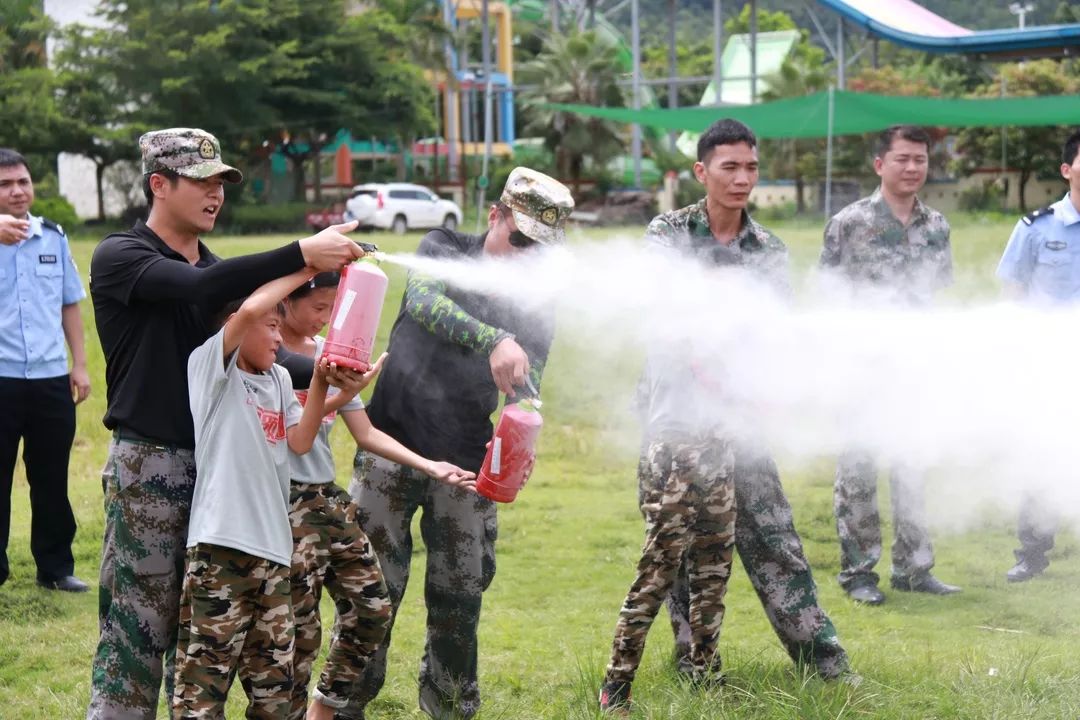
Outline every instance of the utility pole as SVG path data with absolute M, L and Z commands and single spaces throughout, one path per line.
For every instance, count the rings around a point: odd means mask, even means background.
M 750 73 L 751 105 L 757 102 L 757 43 L 758 27 L 757 0 L 750 0 Z
M 480 191 L 478 195 L 478 217 L 483 217 L 483 208 L 486 202 L 486 195 L 490 158 L 492 153 L 493 127 L 493 115 L 491 45 L 489 7 L 489 0 L 482 0 L 482 63 L 484 78 L 484 153 L 482 162 Z
M 444 44 L 444 52 L 446 59 L 447 73 L 445 79 L 445 100 L 446 106 L 445 123 L 447 151 L 447 171 L 448 179 L 452 182 L 457 180 L 460 176 L 459 158 L 457 144 L 459 137 L 459 119 L 461 111 L 460 94 L 454 89 L 457 79 L 455 72 L 457 68 L 456 58 L 450 32 L 454 29 L 455 22 L 454 11 L 450 2 L 445 2 L 443 6 L 443 16 L 444 24 L 448 32 Z
M 633 69 L 632 76 L 632 103 L 635 111 L 639 111 L 641 106 L 641 61 L 639 0 L 631 0 L 632 42 Z M 641 125 L 635 122 L 632 128 L 632 146 L 631 150 L 633 162 L 633 180 L 635 188 L 641 188 L 641 166 L 642 144 Z
M 1008 8 L 1011 14 L 1018 16 L 1018 26 L 1021 30 L 1025 29 L 1026 23 L 1026 14 L 1034 11 L 1036 7 L 1034 3 L 1030 2 L 1021 3 L 1019 2 L 1012 2 Z
M 837 69 L 836 88 L 842 90 L 846 90 L 846 63 L 844 41 L 844 23 L 843 18 L 839 18 L 837 26 L 836 47 L 836 57 Z
M 669 80 L 668 85 L 668 109 L 674 109 L 678 107 L 678 90 L 675 81 L 678 75 L 677 56 L 677 35 L 676 30 L 677 0 L 668 0 L 668 40 L 669 44 L 668 69 Z M 678 133 L 674 130 L 669 133 L 670 149 L 675 152 Z
M 715 92 L 714 105 L 718 106 L 722 105 L 722 88 L 723 76 L 722 63 L 723 41 L 723 7 L 722 0 L 713 0 L 713 84 Z

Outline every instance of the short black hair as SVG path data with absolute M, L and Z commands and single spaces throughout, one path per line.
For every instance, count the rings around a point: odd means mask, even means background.
M 912 125 L 895 125 L 886 129 L 879 134 L 876 140 L 874 149 L 875 157 L 882 158 L 892 147 L 893 143 L 897 137 L 915 143 L 924 144 L 929 154 L 931 143 L 930 135 L 923 128 Z
M 170 185 L 175 186 L 180 176 L 176 171 L 169 169 L 162 169 L 143 175 L 143 190 L 147 205 L 148 210 L 152 208 L 154 200 L 154 196 L 150 184 L 150 177 L 155 174 L 165 177 L 170 183 Z
M 11 167 L 21 165 L 29 172 L 30 170 L 29 164 L 23 156 L 15 150 L 8 148 L 0 148 L 0 167 Z
M 212 316 L 212 327 L 219 331 L 225 324 L 230 316 L 239 310 L 248 297 L 242 297 L 229 302 L 222 306 L 219 311 Z M 284 303 L 280 301 L 276 304 L 275 310 L 280 317 L 284 318 L 286 314 Z
M 340 273 L 333 271 L 325 271 L 315 275 L 306 282 L 298 287 L 289 294 L 289 299 L 300 299 L 309 295 L 314 289 L 321 288 L 337 287 L 340 280 Z
M 1080 128 L 1072 132 L 1067 138 L 1063 147 L 1062 160 L 1063 164 L 1072 165 L 1075 160 L 1080 149 Z
M 715 122 L 700 136 L 697 147 L 697 160 L 704 163 L 715 147 L 723 145 L 731 145 L 744 143 L 754 149 L 757 144 L 756 137 L 751 129 L 743 123 L 731 118 L 724 118 Z

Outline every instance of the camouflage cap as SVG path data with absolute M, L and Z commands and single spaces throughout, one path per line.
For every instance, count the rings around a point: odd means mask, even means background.
M 184 177 L 195 179 L 203 179 L 222 174 L 226 182 L 239 183 L 244 179 L 240 171 L 222 162 L 219 142 L 213 135 L 200 129 L 173 128 L 148 132 L 140 137 L 139 144 L 142 156 L 142 169 L 144 175 L 165 170 L 171 170 Z
M 544 174 L 525 167 L 517 167 L 512 171 L 505 184 L 500 201 L 511 209 L 517 228 L 530 238 L 540 243 L 547 244 L 565 241 L 564 223 L 573 211 L 575 203 L 568 188 L 556 180 Z

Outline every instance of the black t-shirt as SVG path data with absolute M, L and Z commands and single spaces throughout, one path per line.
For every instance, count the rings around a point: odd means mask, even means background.
M 198 262 L 192 265 L 139 220 L 130 231 L 109 235 L 95 249 L 91 263 L 90 286 L 97 330 L 106 360 L 107 409 L 103 422 L 108 429 L 124 428 L 162 443 L 188 449 L 194 448 L 194 433 L 188 398 L 187 359 L 191 352 L 214 333 L 213 318 L 225 303 L 246 295 L 264 283 L 303 268 L 304 262 L 298 243 L 263 253 L 221 261 L 200 241 Z
M 479 471 L 493 430 L 491 416 L 498 405 L 498 390 L 492 377 L 488 356 L 436 335 L 417 322 L 409 313 L 404 299 L 391 333 L 388 350 L 389 354 L 367 408 L 372 424 L 415 452 L 431 459 L 449 461 L 471 471 Z M 448 287 L 446 296 L 477 320 L 514 334 L 532 362 L 546 362 L 554 331 L 553 317 L 546 314 L 526 314 L 504 300 Z M 426 234 L 417 251 L 417 255 L 444 258 L 479 257 L 483 251 L 484 236 L 460 234 L 439 229 Z

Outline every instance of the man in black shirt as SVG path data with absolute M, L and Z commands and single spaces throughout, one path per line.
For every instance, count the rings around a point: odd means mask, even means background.
M 435 279 L 412 272 L 389 344 L 389 355 L 367 410 L 372 423 L 413 451 L 479 472 L 493 429 L 490 420 L 502 391 L 512 400 L 528 380 L 538 387 L 553 335 L 553 318 L 525 313 L 491 297 L 450 288 Z M 480 705 L 477 677 L 477 633 L 482 593 L 493 580 L 495 569 L 494 542 L 497 532 L 495 505 L 484 497 L 439 483 L 416 471 L 359 451 L 350 493 L 358 503 L 358 517 L 379 557 L 395 614 L 404 593 L 412 557 L 411 520 L 417 509 L 424 508 L 420 524 L 427 551 L 426 604 L 428 613 L 426 647 L 420 670 L 420 708 L 433 717 L 472 717 Z M 419 245 L 418 255 L 454 259 L 515 254 L 532 245 L 559 243 L 564 237 L 562 225 L 574 207 L 569 191 L 551 177 L 519 167 L 509 177 L 499 203 L 489 210 L 488 231 L 479 237 L 435 229 Z M 363 717 L 363 707 L 379 693 L 385 679 L 390 632 L 365 670 L 355 702 L 337 717 Z
M 198 238 L 213 229 L 224 200 L 224 182 L 240 183 L 241 173 L 221 161 L 219 142 L 207 132 L 182 128 L 149 132 L 140 139 L 149 218 L 126 232 L 111 234 L 94 250 L 90 284 L 98 332 L 106 360 L 107 408 L 104 423 L 114 433 L 103 474 L 106 514 L 100 581 L 99 620 L 101 634 L 94 661 L 88 720 L 155 718 L 165 654 L 171 660 L 165 673 L 167 693 L 172 689 L 171 655 L 175 644 L 187 527 L 195 479 L 193 423 L 188 402 L 186 365 L 189 353 L 213 333 L 213 317 L 227 301 L 246 295 L 269 280 L 308 266 L 333 271 L 364 253 L 343 234 L 356 224 L 342 225 L 269 252 L 220 261 Z

